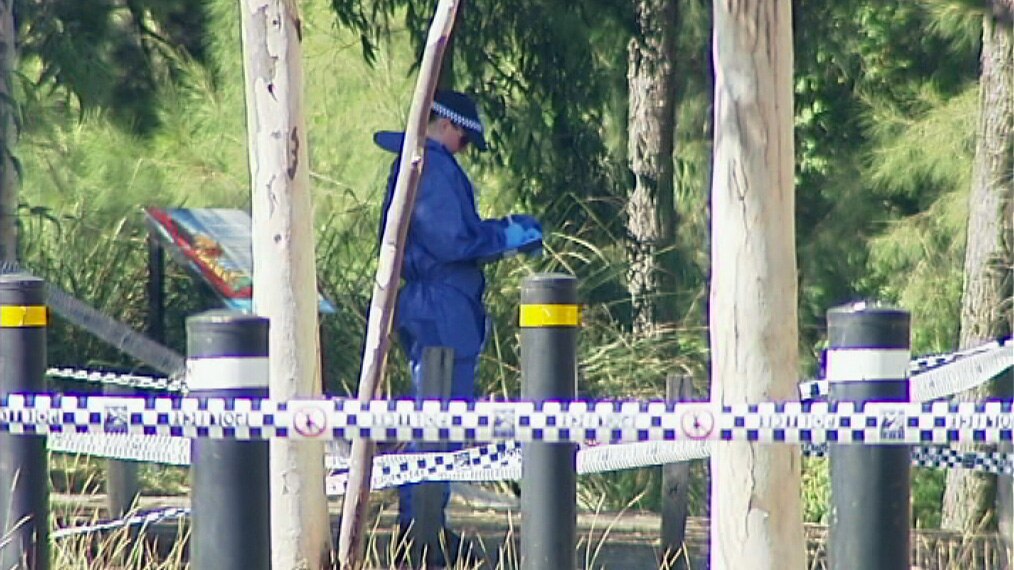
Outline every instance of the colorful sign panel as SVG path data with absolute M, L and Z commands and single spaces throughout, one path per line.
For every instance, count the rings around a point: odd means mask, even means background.
M 251 236 L 252 222 L 250 215 L 243 210 L 210 208 L 206 209 L 182 209 L 145 208 L 147 222 L 153 233 L 159 240 L 162 246 L 177 262 L 182 264 L 206 282 L 228 308 L 252 313 L 253 260 Z M 335 313 L 333 304 L 319 294 L 320 312 Z

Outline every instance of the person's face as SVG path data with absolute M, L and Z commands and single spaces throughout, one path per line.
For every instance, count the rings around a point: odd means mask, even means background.
M 445 137 L 444 144 L 452 153 L 456 153 L 464 149 L 468 144 L 467 134 L 465 129 L 455 124 L 449 120 L 445 119 Z

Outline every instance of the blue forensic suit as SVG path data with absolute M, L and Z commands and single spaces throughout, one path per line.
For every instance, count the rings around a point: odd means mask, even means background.
M 455 358 L 450 398 L 470 400 L 474 398 L 475 370 L 486 336 L 486 314 L 482 299 L 485 287 L 482 263 L 502 258 L 507 252 L 504 230 L 508 223 L 505 219 L 481 219 L 477 212 L 473 186 L 451 153 L 437 141 L 427 140 L 424 166 L 418 188 L 406 242 L 401 276 L 405 280 L 398 299 L 395 326 L 411 367 L 415 395 L 419 394 L 423 348 L 438 346 L 453 348 Z M 404 133 L 380 132 L 374 136 L 377 146 L 400 155 Z M 413 518 L 410 508 L 412 484 L 400 487 L 401 501 L 399 522 L 406 526 Z M 380 231 L 384 228 L 396 181 L 399 159 L 395 159 L 388 182 Z M 450 488 L 445 485 L 443 504 L 447 503 Z

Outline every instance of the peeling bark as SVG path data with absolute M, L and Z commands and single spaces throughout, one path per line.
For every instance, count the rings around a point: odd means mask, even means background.
M 317 296 L 314 245 L 303 98 L 303 75 L 298 10 L 294 0 L 241 0 L 249 159 L 252 193 L 254 279 L 253 298 L 256 313 L 270 319 L 270 397 L 277 399 L 312 398 L 322 395 L 317 328 Z M 324 489 L 323 443 L 308 441 L 271 440 L 270 456 L 272 567 L 279 570 L 324 568 L 328 563 L 331 541 Z

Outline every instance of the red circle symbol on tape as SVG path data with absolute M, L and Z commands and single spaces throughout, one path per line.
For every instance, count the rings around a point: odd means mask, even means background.
M 304 437 L 318 437 L 326 431 L 327 427 L 327 416 L 324 410 L 314 407 L 298 408 L 294 411 L 293 420 L 293 427 L 297 433 Z
M 715 423 L 714 417 L 710 411 L 706 410 L 696 410 L 683 413 L 680 420 L 682 429 L 687 438 L 697 440 L 701 440 L 706 438 L 712 433 Z

